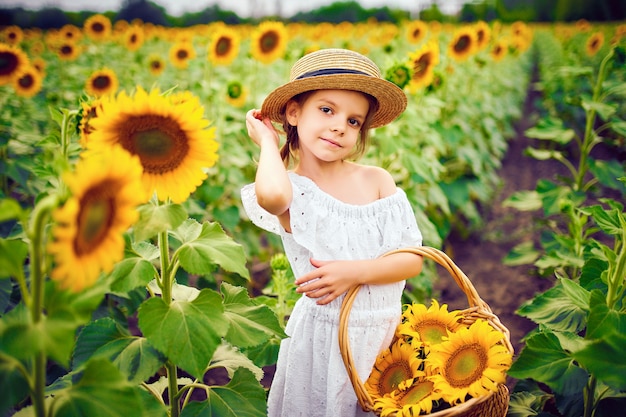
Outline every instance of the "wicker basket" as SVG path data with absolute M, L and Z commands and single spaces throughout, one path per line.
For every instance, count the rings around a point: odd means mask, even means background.
M 513 355 L 513 348 L 510 342 L 510 332 L 492 312 L 490 308 L 480 297 L 468 278 L 444 252 L 431 247 L 410 247 L 388 252 L 384 256 L 400 252 L 405 252 L 417 254 L 433 260 L 445 268 L 454 279 L 456 283 L 463 291 L 467 297 L 469 308 L 461 311 L 464 323 L 469 325 L 478 319 L 484 319 L 495 329 L 501 332 L 503 336 L 502 341 Z M 480 397 L 474 398 L 455 406 L 429 414 L 430 417 L 446 417 L 455 416 L 478 417 L 504 417 L 507 412 L 509 400 L 509 391 L 505 384 L 499 384 L 498 391 Z M 349 344 L 348 333 L 348 321 L 353 302 L 360 287 L 358 286 L 351 289 L 346 295 L 340 311 L 339 346 L 347 372 L 361 406 L 366 411 L 373 411 L 373 402 L 355 368 Z

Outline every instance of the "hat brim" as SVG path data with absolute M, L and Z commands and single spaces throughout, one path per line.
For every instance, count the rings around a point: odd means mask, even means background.
M 366 93 L 374 97 L 378 102 L 378 108 L 372 117 L 371 126 L 373 128 L 385 125 L 397 118 L 407 107 L 407 97 L 399 87 L 387 80 L 366 75 L 354 74 L 336 74 L 334 75 L 324 75 L 294 80 L 275 89 L 267 96 L 262 105 L 261 112 L 264 117 L 268 117 L 273 121 L 281 123 L 285 107 L 288 101 L 295 96 L 301 93 L 314 90 L 331 89 L 351 90 Z

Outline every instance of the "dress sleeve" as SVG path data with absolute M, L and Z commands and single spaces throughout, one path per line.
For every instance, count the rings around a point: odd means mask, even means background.
M 390 210 L 379 217 L 379 226 L 383 232 L 383 238 L 378 257 L 389 251 L 406 247 L 422 246 L 423 237 L 416 220 L 415 214 L 406 194 L 402 189 L 397 188 L 397 199 Z
M 244 186 L 241 190 L 241 199 L 244 210 L 251 221 L 257 226 L 265 230 L 279 235 L 281 227 L 278 218 L 265 210 L 258 203 L 255 191 L 255 184 L 251 183 Z

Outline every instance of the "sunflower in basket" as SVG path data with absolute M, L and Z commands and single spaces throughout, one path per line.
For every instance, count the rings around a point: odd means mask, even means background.
M 469 325 L 463 323 L 463 313 L 457 310 L 448 312 L 446 304 L 440 305 L 434 300 L 429 308 L 421 304 L 408 305 L 396 330 L 396 338 L 389 348 L 379 355 L 365 386 L 373 402 L 373 408 L 380 416 L 411 417 L 438 411 L 497 390 L 499 385 L 505 381 L 505 374 L 512 362 L 512 355 L 502 343 L 502 334 L 491 326 L 486 320 L 478 319 Z

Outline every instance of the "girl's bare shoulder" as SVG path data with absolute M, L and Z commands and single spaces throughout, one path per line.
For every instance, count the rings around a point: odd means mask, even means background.
M 379 198 L 383 198 L 391 195 L 396 192 L 396 184 L 390 173 L 382 167 L 365 165 L 358 165 L 358 169 L 359 175 L 364 183 L 377 189 Z

